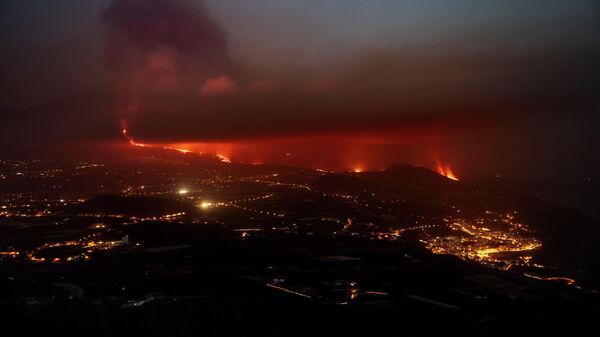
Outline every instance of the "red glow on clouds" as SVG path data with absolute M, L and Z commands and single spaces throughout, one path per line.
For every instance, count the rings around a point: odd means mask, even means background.
M 166 51 L 153 52 L 147 56 L 146 64 L 138 76 L 137 80 L 145 85 L 151 84 L 154 90 L 166 90 L 175 88 L 177 81 L 177 68 L 175 60 L 174 61 L 175 56 L 173 53 Z
M 237 85 L 234 80 L 227 76 L 221 76 L 209 79 L 201 86 L 200 91 L 200 95 L 212 95 L 227 94 L 235 92 L 237 89 Z

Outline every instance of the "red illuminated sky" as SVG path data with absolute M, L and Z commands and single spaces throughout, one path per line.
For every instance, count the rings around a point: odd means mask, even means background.
M 547 0 L 543 3 L 516 1 L 413 1 L 266 0 L 262 1 L 226 0 L 207 3 L 197 0 L 109 0 L 33 2 L 2 1 L 0 70 L 5 77 L 0 86 L 0 106 L 4 151 L 35 154 L 57 145 L 123 141 L 120 129 L 125 126 L 140 142 L 178 146 L 205 152 L 221 153 L 240 161 L 284 164 L 329 169 L 380 169 L 397 162 L 431 166 L 438 160 L 457 166 L 523 174 L 585 174 L 598 168 L 597 157 L 598 97 L 596 88 L 600 87 L 600 13 L 596 2 Z

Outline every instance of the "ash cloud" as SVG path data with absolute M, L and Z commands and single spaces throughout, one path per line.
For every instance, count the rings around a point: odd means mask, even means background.
M 104 59 L 106 65 L 113 73 L 118 90 L 126 95 L 137 96 L 146 91 L 160 92 L 173 90 L 182 91 L 195 91 L 208 78 L 217 76 L 230 75 L 234 70 L 233 64 L 228 54 L 227 37 L 220 25 L 214 20 L 203 3 L 184 0 L 113 0 L 101 14 L 101 21 L 106 28 Z

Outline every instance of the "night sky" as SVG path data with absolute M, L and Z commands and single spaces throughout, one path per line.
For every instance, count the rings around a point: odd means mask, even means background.
M 600 5 L 595 1 L 562 0 L 526 1 L 271 0 L 224 0 L 214 1 L 158 0 L 0 0 L 0 118 L 1 144 L 5 155 L 40 156 L 58 151 L 75 156 L 92 143 L 97 147 L 125 141 L 120 132 L 125 126 L 135 138 L 148 143 L 175 144 L 207 152 L 223 152 L 238 161 L 295 165 L 336 170 L 379 169 L 398 162 L 429 166 L 438 159 L 457 168 L 457 172 L 475 170 L 529 180 L 588 182 L 600 178 L 599 142 L 600 34 Z

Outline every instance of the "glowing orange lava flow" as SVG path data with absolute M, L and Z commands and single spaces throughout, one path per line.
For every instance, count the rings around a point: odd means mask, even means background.
M 142 143 L 138 143 L 134 141 L 132 137 L 130 136 L 129 135 L 126 129 L 124 129 L 123 128 L 122 133 L 128 140 L 131 145 L 141 147 L 149 147 L 151 146 Z
M 122 133 L 127 139 L 131 145 L 139 147 L 156 148 L 167 150 L 175 151 L 186 154 L 189 153 L 198 155 L 202 156 L 207 154 L 200 152 L 196 152 L 180 148 L 173 147 L 160 145 L 155 145 L 136 142 L 128 133 L 126 129 L 122 129 Z M 219 160 L 226 163 L 231 163 L 230 159 L 222 155 L 215 155 Z
M 438 173 L 441 175 L 446 177 L 452 180 L 457 181 L 459 180 L 457 176 L 454 173 L 449 165 L 443 165 L 440 163 L 438 163 L 436 168 Z

